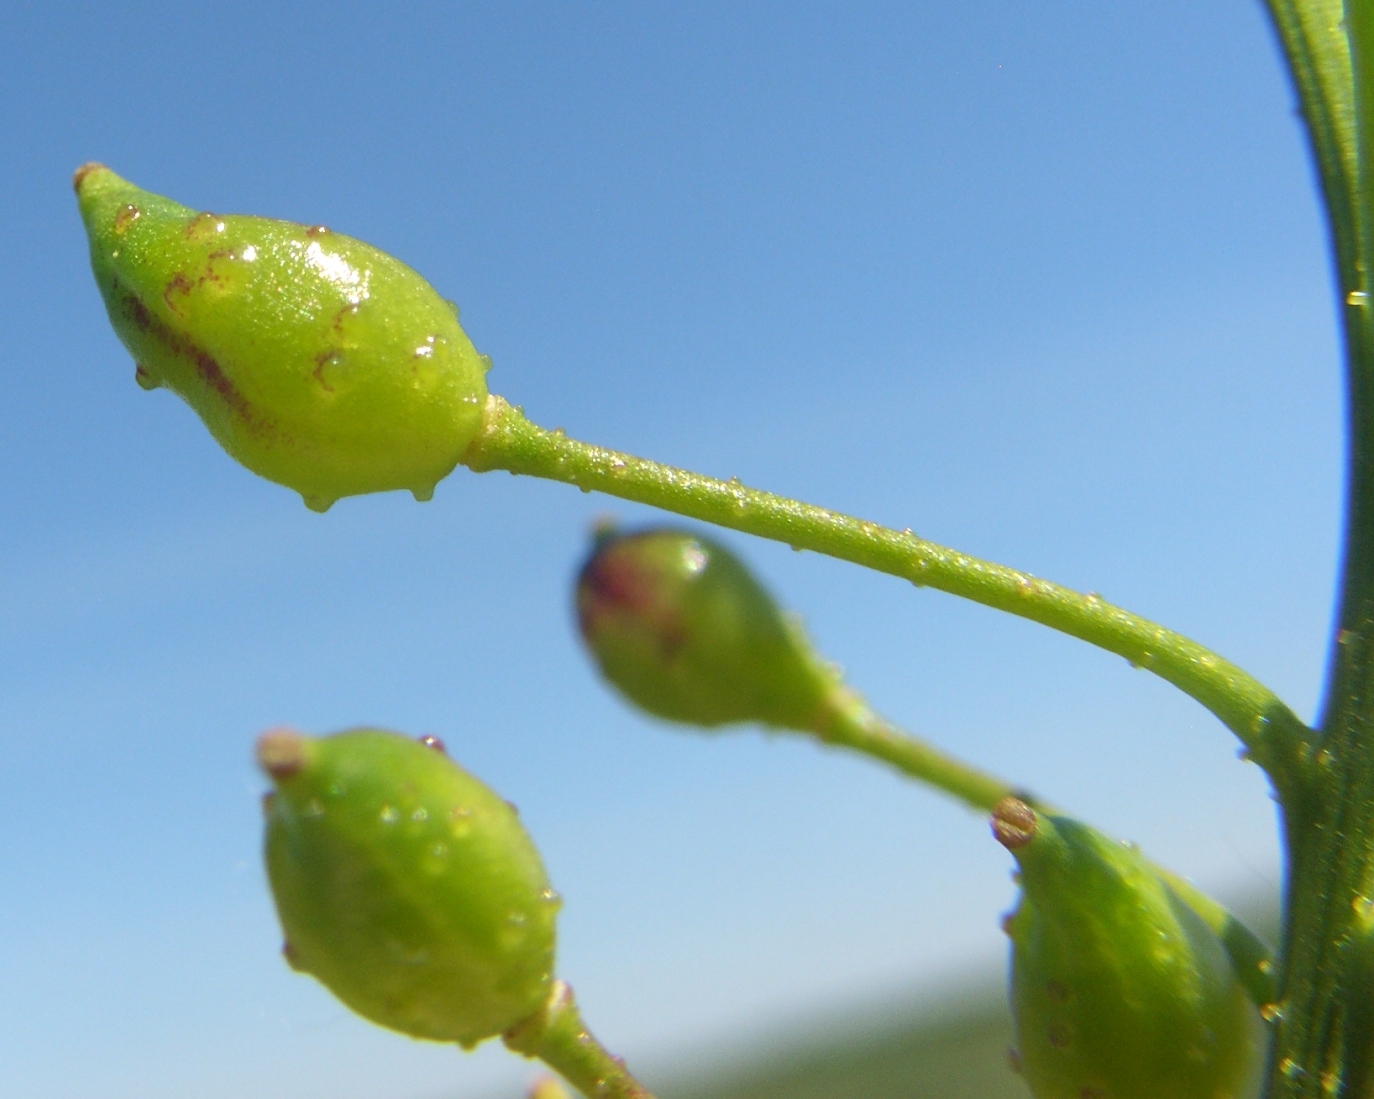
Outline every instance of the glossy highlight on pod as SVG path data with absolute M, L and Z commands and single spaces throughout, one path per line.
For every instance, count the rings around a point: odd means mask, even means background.
M 321 512 L 342 496 L 405 488 L 423 501 L 454 467 L 480 426 L 486 398 L 485 374 L 489 365 L 460 328 L 455 311 L 418 273 L 377 249 L 327 228 L 259 217 L 199 212 L 129 184 L 103 165 L 89 164 L 78 169 L 73 181 L 89 240 L 91 266 L 113 328 L 136 362 L 135 379 L 145 390 L 166 386 L 189 403 L 227 453 L 261 476 L 299 491 L 307 505 Z

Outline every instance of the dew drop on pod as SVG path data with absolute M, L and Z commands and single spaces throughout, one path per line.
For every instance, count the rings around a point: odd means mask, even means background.
M 1163 882 L 1135 848 L 1115 842 L 1076 820 L 1039 814 L 1017 798 L 1006 798 L 993 810 L 993 833 L 1016 858 L 1022 895 L 1005 925 L 1012 942 L 1011 997 L 1020 1069 L 1037 1099 L 1245 1099 L 1254 1093 L 1259 1065 L 1258 1016 L 1237 979 L 1221 942 L 1204 921 Z
M 674 528 L 654 528 L 630 533 L 602 532 L 580 573 L 575 594 L 579 628 L 604 677 L 638 706 L 662 718 L 709 727 L 728 723 L 756 721 L 783 728 L 808 729 L 816 724 L 835 676 L 815 656 L 797 624 L 786 617 L 769 594 L 735 556 L 714 541 Z
M 256 757 L 275 787 L 265 800 L 265 860 L 290 965 L 317 978 L 350 1008 L 371 1021 L 413 1037 L 471 1045 L 503 1032 L 542 1008 L 552 993 L 557 897 L 550 888 L 539 855 L 511 806 L 448 758 L 433 737 L 422 743 L 388 731 L 355 730 L 315 739 L 284 729 L 260 737 Z
M 89 240 L 92 268 L 114 329 L 136 362 L 136 379 L 147 389 L 166 386 L 190 404 L 225 450 L 250 470 L 301 493 L 308 506 L 322 511 L 344 496 L 403 488 L 427 500 L 478 431 L 486 398 L 485 373 L 489 360 L 478 354 L 458 323 L 455 311 L 416 271 L 361 241 L 318 227 L 258 217 L 198 212 L 134 186 L 100 164 L 88 164 L 73 179 Z

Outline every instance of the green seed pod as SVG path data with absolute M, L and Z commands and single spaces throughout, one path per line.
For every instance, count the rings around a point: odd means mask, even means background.
M 261 736 L 256 756 L 276 788 L 266 799 L 265 860 L 291 966 L 316 977 L 349 1007 L 371 1021 L 415 1037 L 470 1045 L 497 1035 L 538 1010 L 551 995 L 557 897 L 550 888 L 541 861 L 513 808 L 451 761 L 432 737 L 422 743 L 384 731 L 356 730 L 318 739 L 279 729 Z
M 477 353 L 458 323 L 455 310 L 415 271 L 367 244 L 325 229 L 265 218 L 198 212 L 133 186 L 102 165 L 88 164 L 73 179 L 89 240 L 92 267 L 113 327 L 137 363 L 136 378 L 145 389 L 165 385 L 191 405 L 223 448 L 250 470 L 301 493 L 308 506 L 323 511 L 342 496 L 407 488 L 419 499 L 429 499 L 437 482 L 452 470 L 481 425 L 488 360 Z
M 1018 799 L 1007 798 L 993 810 L 993 833 L 1017 858 L 1022 895 L 1006 926 L 1012 941 L 1011 996 L 1021 1070 L 1037 1099 L 1234 1099 L 1251 1094 L 1259 1062 L 1258 1015 L 1238 981 L 1221 941 L 1198 915 L 1165 884 L 1135 848 L 1117 843 L 1075 820 L 1040 815 Z
M 655 528 L 627 534 L 608 532 L 599 537 L 577 583 L 576 600 L 580 631 L 605 677 L 634 703 L 655 715 L 676 721 L 710 727 L 735 722 L 756 721 L 783 728 L 810 730 L 827 714 L 824 703 L 833 685 L 833 675 L 814 654 L 798 626 L 783 616 L 772 598 L 732 553 L 708 539 L 672 528 Z

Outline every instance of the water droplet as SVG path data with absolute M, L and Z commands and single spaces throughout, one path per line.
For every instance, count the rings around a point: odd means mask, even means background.
M 126 204 L 117 211 L 114 217 L 113 226 L 116 235 L 123 235 L 129 228 L 141 215 L 141 210 L 133 204 Z
M 1368 296 L 1366 292 L 1358 290 L 1353 290 L 1348 293 L 1345 300 L 1348 306 L 1359 307 L 1366 305 Z
M 384 805 L 380 811 L 379 818 L 384 824 L 391 824 L 396 822 L 399 818 L 399 813 L 395 808 L 389 805 Z
M 514 926 L 519 926 L 524 925 L 527 921 L 527 917 L 525 913 L 518 911 L 513 911 L 507 915 L 507 922 Z
M 616 476 L 623 475 L 627 469 L 627 463 L 622 458 L 615 458 L 611 460 L 609 467 L 611 474 Z
M 444 743 L 439 737 L 432 735 L 424 735 L 419 738 L 419 742 L 426 747 L 446 755 L 448 754 Z
M 553 888 L 547 888 L 541 894 L 541 900 L 547 904 L 556 907 L 561 907 L 562 903 L 562 898 Z
M 1283 1075 L 1289 1079 L 1298 1079 L 1306 1073 L 1292 1058 L 1284 1057 L 1279 1064 L 1279 1070 Z
M 142 364 L 137 364 L 135 372 L 135 380 L 138 385 L 146 391 L 150 391 L 159 387 L 161 383 L 158 378 L 154 375 Z
M 1260 1006 L 1259 1011 L 1262 1018 L 1267 1022 L 1273 1022 L 1282 1018 L 1283 1013 L 1281 1007 L 1275 1003 L 1269 1003 Z
M 442 843 L 435 843 L 432 847 L 430 852 L 431 856 L 437 859 L 445 857 L 448 852 L 448 848 L 446 844 Z
M 411 820 L 415 822 L 422 822 L 428 820 L 428 813 L 426 808 L 419 807 L 411 812 Z
M 250 243 L 242 249 L 241 256 L 242 260 L 246 262 L 254 262 L 258 254 L 256 247 Z
M 302 499 L 306 507 L 314 512 L 323 514 L 329 510 L 337 499 L 315 494 L 302 494 Z
M 1031 577 L 1024 575 L 1019 575 L 1017 581 L 1017 586 L 1021 595 L 1029 595 L 1033 592 L 1034 586 L 1034 582 Z
M 324 806 L 316 799 L 312 798 L 307 804 L 303 811 L 303 815 L 309 818 L 315 818 L 322 817 L 325 812 Z
M 428 486 L 411 488 L 413 498 L 418 502 L 429 502 L 433 497 L 435 489 L 433 484 Z

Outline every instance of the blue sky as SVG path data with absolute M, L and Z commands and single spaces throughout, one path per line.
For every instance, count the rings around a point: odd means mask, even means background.
M 468 1057 L 369 1028 L 285 966 L 261 871 L 252 737 L 278 722 L 322 732 L 362 723 L 440 734 L 461 761 L 518 804 L 564 897 L 560 965 L 605 1040 L 653 1073 L 704 1062 L 776 1026 L 905 989 L 947 986 L 1003 953 L 997 918 L 1012 900 L 1008 860 L 977 818 L 872 766 L 750 731 L 699 737 L 633 715 L 597 681 L 573 634 L 569 587 L 597 515 L 644 523 L 650 512 L 552 485 L 457 471 L 424 506 L 401 494 L 345 500 L 323 517 L 232 463 L 175 397 L 140 391 L 91 281 L 69 173 L 91 158 L 192 207 L 320 222 L 394 252 L 455 301 L 499 391 L 546 427 L 875 519 L 1106 597 L 1213 645 L 1311 716 L 1322 685 L 1340 519 L 1340 379 L 1323 231 L 1293 101 L 1258 3 L 1194 0 L 1139 5 L 991 0 L 981 4 L 9 5 L 0 46 L 5 256 L 0 272 L 0 731 L 7 763 L 0 771 L 0 1071 L 15 1098 L 410 1099 L 517 1093 L 530 1068 L 496 1048 Z M 983 765 L 1026 783 L 1227 896 L 1273 892 L 1280 876 L 1267 788 L 1216 721 L 1147 673 L 1047 630 L 815 556 L 726 535 L 882 712 Z

